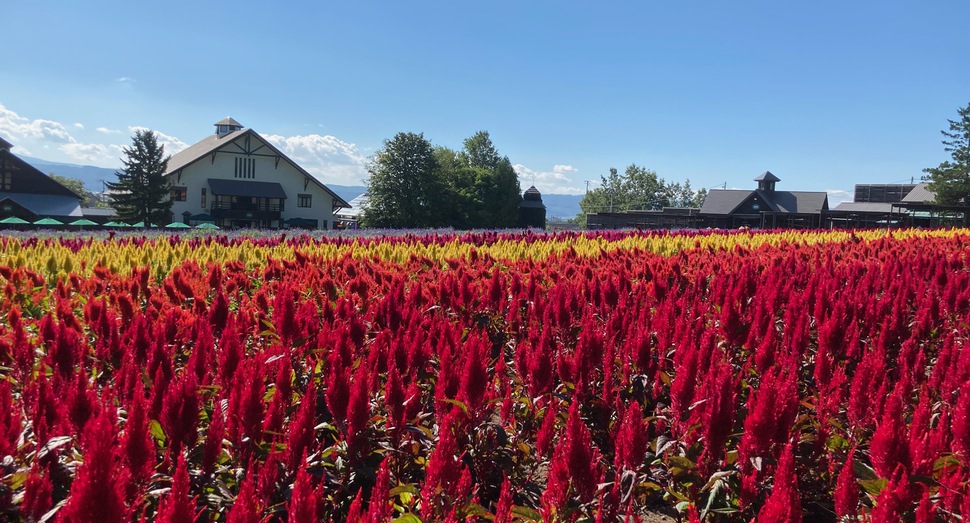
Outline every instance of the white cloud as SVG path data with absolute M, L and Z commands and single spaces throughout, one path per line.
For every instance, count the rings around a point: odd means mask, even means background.
M 552 170 L 544 170 L 538 171 L 521 164 L 515 164 L 513 167 L 518 175 L 522 186 L 533 185 L 542 193 L 555 194 L 568 194 L 577 195 L 585 193 L 585 189 L 576 187 L 574 182 L 567 174 L 577 173 L 578 169 L 566 164 L 558 164 L 553 166 Z
M 120 83 L 131 84 L 129 83 L 134 83 L 137 81 L 130 77 L 121 77 L 116 80 L 116 81 Z
M 71 162 L 86 165 L 92 165 L 106 167 L 113 167 L 120 163 L 119 159 L 123 153 L 122 146 L 114 144 L 92 144 L 71 143 L 60 145 L 59 150 L 66 155 Z
M 366 177 L 366 168 L 367 160 L 355 144 L 343 141 L 333 136 L 327 135 L 310 134 L 303 136 L 284 137 L 277 135 L 261 135 L 299 165 L 318 178 L 321 182 L 345 185 L 360 185 Z
M 85 126 L 81 123 L 74 123 L 73 126 L 81 130 L 84 130 Z
M 111 129 L 104 127 L 98 127 L 97 126 L 96 131 L 103 134 L 121 134 L 120 130 Z
M 21 116 L 0 104 L 0 134 L 8 136 L 11 141 L 34 140 L 40 140 L 58 143 L 71 143 L 75 141 L 63 124 L 51 121 L 40 119 L 31 120 Z
M 153 131 L 156 136 L 158 143 L 164 147 L 164 150 L 167 155 L 173 155 L 187 148 L 189 145 L 178 138 L 161 132 L 152 130 L 145 127 L 137 126 L 129 126 L 129 132 L 133 134 L 138 131 L 144 131 L 148 130 Z

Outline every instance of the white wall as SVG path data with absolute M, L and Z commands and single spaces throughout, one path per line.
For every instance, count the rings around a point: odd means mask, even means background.
M 186 210 L 193 215 L 208 212 L 213 200 L 213 194 L 207 183 L 208 178 L 217 178 L 242 181 L 279 183 L 287 196 L 282 214 L 283 221 L 293 218 L 300 218 L 317 220 L 320 227 L 326 222 L 326 228 L 330 229 L 334 228 L 333 197 L 312 180 L 307 181 L 305 175 L 292 166 L 288 161 L 282 159 L 277 163 L 275 157 L 249 156 L 255 159 L 255 176 L 251 178 L 235 178 L 235 161 L 237 157 L 246 158 L 245 154 L 233 152 L 237 147 L 226 141 L 215 155 L 214 162 L 211 153 L 182 169 L 181 176 L 175 173 L 169 176 L 172 186 L 185 187 L 187 191 L 187 201 L 173 201 L 172 211 L 175 221 L 181 221 Z M 298 194 L 311 194 L 311 207 L 307 208 L 298 207 Z M 255 153 L 259 154 L 272 154 L 273 150 L 266 146 Z M 206 206 L 202 207 L 201 194 L 204 187 L 206 191 Z M 252 148 L 258 147 L 257 137 L 254 133 L 251 137 Z M 243 140 L 237 139 L 241 146 Z

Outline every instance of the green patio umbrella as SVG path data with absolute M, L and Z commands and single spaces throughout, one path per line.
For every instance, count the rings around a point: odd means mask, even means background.
M 69 225 L 76 226 L 94 226 L 98 225 L 97 223 L 87 219 L 82 218 L 69 223 Z
M 146 225 L 144 221 L 140 221 L 136 223 L 131 225 L 131 227 L 138 227 L 142 228 L 146 227 Z
M 220 227 L 210 222 L 205 222 L 195 226 L 196 229 L 200 229 L 215 230 L 220 229 Z
M 57 226 L 64 225 L 64 223 L 58 220 L 51 218 L 44 218 L 37 221 L 33 222 L 33 225 L 48 226 Z
M 116 221 L 115 221 L 110 221 L 103 224 L 104 227 L 117 227 L 126 226 Z
M 31 223 L 16 216 L 12 216 L 7 218 L 0 220 L 0 224 L 28 224 Z
M 191 228 L 190 226 L 182 222 L 173 222 L 165 226 L 167 228 L 186 229 Z

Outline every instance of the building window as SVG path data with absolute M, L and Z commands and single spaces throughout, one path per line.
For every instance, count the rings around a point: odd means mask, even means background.
M 312 194 L 298 194 L 298 207 L 303 208 L 308 208 L 312 206 Z
M 234 178 L 248 178 L 250 179 L 255 178 L 255 158 L 247 158 L 237 157 L 235 160 L 235 167 Z
M 204 209 L 206 206 L 206 196 L 207 196 L 206 192 L 206 188 L 202 188 L 201 191 L 201 207 Z
M 187 201 L 187 187 L 172 187 L 170 194 L 172 201 Z
M 7 191 L 11 191 L 12 181 L 12 172 L 6 171 L 8 172 L 4 172 L 0 178 L 0 189 Z

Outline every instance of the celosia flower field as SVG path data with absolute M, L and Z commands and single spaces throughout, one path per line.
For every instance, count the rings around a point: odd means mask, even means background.
M 653 234 L 486 234 L 370 237 L 233 237 L 0 238 L 0 520 L 73 522 L 450 521 L 636 521 L 649 512 L 679 512 L 684 521 L 957 521 L 970 512 L 970 348 L 970 233 L 964 231 Z

